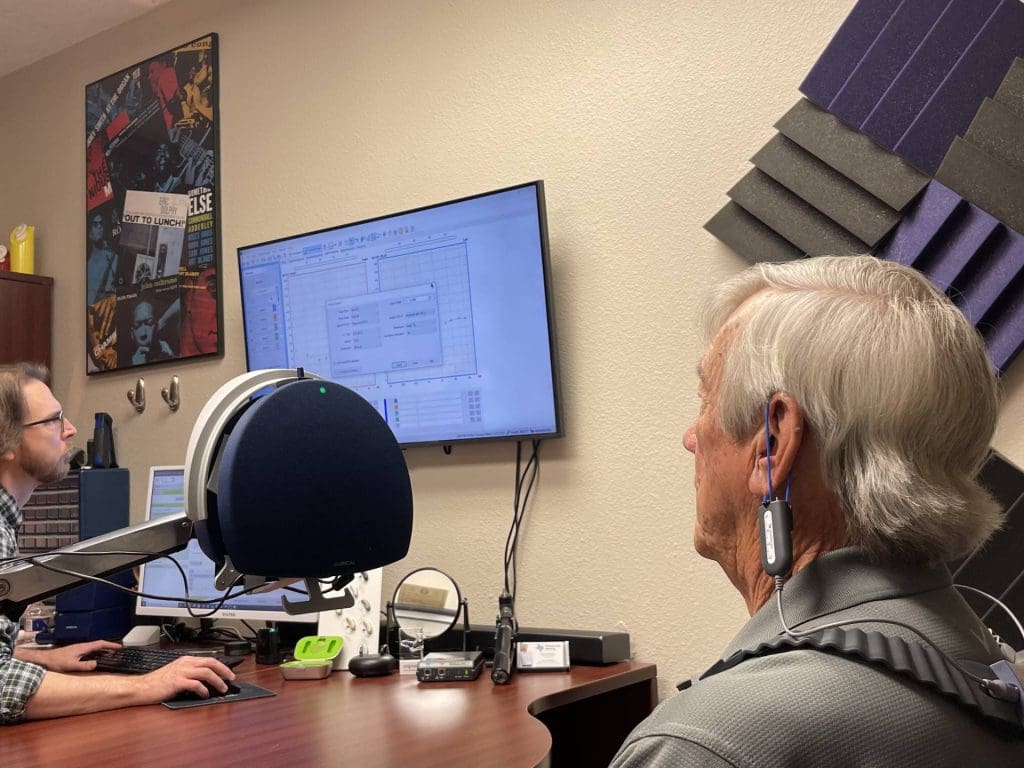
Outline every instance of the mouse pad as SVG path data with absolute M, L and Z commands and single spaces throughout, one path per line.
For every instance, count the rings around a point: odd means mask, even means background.
M 240 690 L 236 693 L 220 696 L 212 696 L 207 699 L 189 699 L 171 700 L 162 702 L 165 707 L 173 709 L 203 706 L 267 697 L 276 696 L 276 692 L 236 679 L 234 683 Z

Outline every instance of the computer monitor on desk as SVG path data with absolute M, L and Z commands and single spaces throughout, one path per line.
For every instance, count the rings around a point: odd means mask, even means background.
M 287 593 L 281 589 L 231 598 L 208 617 L 210 610 L 225 594 L 214 587 L 215 564 L 201 551 L 198 540 L 192 539 L 186 549 L 171 556 L 183 567 L 188 579 L 188 596 L 205 604 L 192 606 L 193 613 L 200 614 L 203 618 L 300 622 L 317 622 L 318 613 L 290 615 L 285 612 L 280 598 Z M 180 466 L 157 466 L 150 469 L 146 519 L 150 520 L 182 512 L 185 501 L 184 468 Z M 142 566 L 139 589 L 141 593 L 165 596 L 185 596 L 185 589 L 179 570 L 165 558 L 161 558 Z M 192 616 L 183 600 L 167 600 L 138 596 L 136 606 L 136 614 L 173 618 Z

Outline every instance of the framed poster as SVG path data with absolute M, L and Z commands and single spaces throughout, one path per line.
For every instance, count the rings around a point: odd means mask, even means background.
M 121 370 L 163 361 L 223 354 L 220 331 L 222 312 L 218 296 L 220 257 L 218 178 L 217 81 L 218 74 L 217 35 L 210 34 L 129 67 L 86 86 L 86 325 L 87 373 Z

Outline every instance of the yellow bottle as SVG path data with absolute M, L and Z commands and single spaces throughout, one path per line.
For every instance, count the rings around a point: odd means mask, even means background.
M 34 274 L 34 226 L 24 224 L 20 224 L 11 231 L 10 238 L 10 248 L 11 270 L 19 273 Z

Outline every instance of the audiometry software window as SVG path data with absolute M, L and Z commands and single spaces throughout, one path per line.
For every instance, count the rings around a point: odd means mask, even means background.
M 248 369 L 301 367 L 354 389 L 374 405 L 403 444 L 472 439 L 556 434 L 558 426 L 546 284 L 546 253 L 542 197 L 532 184 L 419 210 L 239 249 Z

